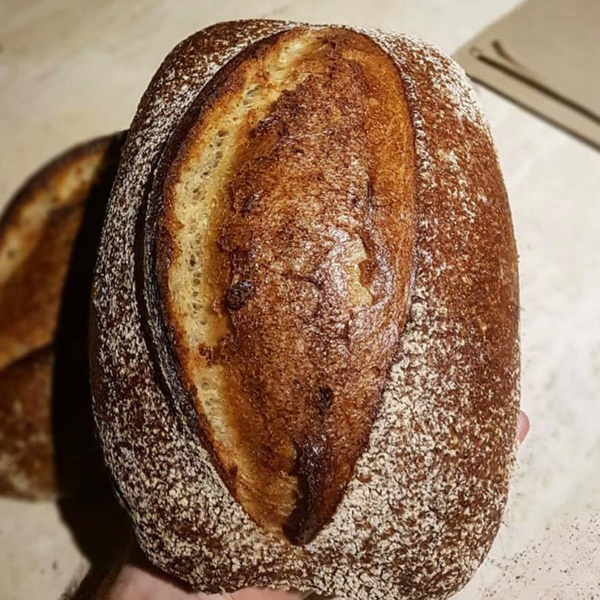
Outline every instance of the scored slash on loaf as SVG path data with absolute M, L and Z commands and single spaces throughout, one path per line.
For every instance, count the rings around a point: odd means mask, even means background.
M 227 66 L 194 103 L 164 148 L 148 201 L 146 274 L 149 304 L 158 296 L 162 315 L 150 321 L 150 332 L 163 324 L 170 333 L 184 386 L 196 403 L 205 440 L 214 449 L 223 480 L 251 517 L 268 530 L 295 541 L 308 541 L 330 519 L 367 438 L 406 315 L 414 242 L 413 140 L 408 126 L 408 111 L 395 65 L 375 44 L 357 33 L 341 30 L 293 30 L 265 42 Z M 192 427 L 197 427 L 198 416 L 192 416 Z
M 243 21 L 217 25 L 188 38 L 167 57 L 143 97 L 126 142 L 106 218 L 93 293 L 91 361 L 95 416 L 105 456 L 121 499 L 131 515 L 141 547 L 155 564 L 207 593 L 250 586 L 291 587 L 343 598 L 446 598 L 466 583 L 489 549 L 504 510 L 516 438 L 519 374 L 517 257 L 506 193 L 488 128 L 462 72 L 450 59 L 426 44 L 403 35 L 267 21 Z

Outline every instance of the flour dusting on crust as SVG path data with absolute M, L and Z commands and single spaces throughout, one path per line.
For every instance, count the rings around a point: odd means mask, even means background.
M 412 113 L 418 159 L 418 236 L 410 319 L 400 340 L 398 354 L 369 443 L 332 521 L 305 547 L 292 546 L 263 534 L 227 492 L 205 451 L 160 389 L 147 347 L 136 297 L 134 239 L 145 187 L 163 143 L 187 107 L 221 66 L 252 42 L 294 26 L 290 23 L 254 21 L 222 24 L 196 34 L 178 46 L 165 61 L 142 100 L 125 149 L 104 232 L 93 297 L 96 336 L 92 366 L 96 419 L 107 462 L 123 502 L 132 516 L 140 544 L 154 563 L 204 591 L 233 590 L 247 586 L 290 587 L 351 600 L 435 600 L 449 597 L 467 582 L 489 549 L 501 519 L 514 452 L 518 404 L 518 289 L 515 248 L 506 194 L 487 125 L 460 68 L 434 48 L 408 36 L 363 30 L 396 60 Z

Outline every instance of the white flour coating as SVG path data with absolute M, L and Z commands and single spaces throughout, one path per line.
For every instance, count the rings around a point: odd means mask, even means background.
M 468 580 L 489 549 L 504 506 L 516 426 L 518 362 L 515 348 L 506 370 L 493 369 L 486 334 L 486 314 L 467 320 L 453 312 L 453 299 L 465 289 L 475 293 L 479 265 L 469 249 L 480 243 L 477 220 L 507 214 L 505 191 L 491 185 L 480 186 L 472 166 L 476 159 L 499 177 L 488 128 L 461 69 L 434 48 L 407 36 L 366 32 L 397 61 L 412 113 L 418 159 L 418 247 L 410 316 L 371 437 L 332 521 L 306 547 L 294 547 L 264 535 L 227 492 L 204 449 L 159 389 L 142 330 L 136 299 L 133 243 L 144 187 L 164 141 L 184 111 L 219 67 L 250 43 L 292 26 L 286 23 L 254 22 L 202 33 L 179 45 L 167 60 L 147 92 L 133 125 L 111 199 L 97 273 L 93 298 L 99 334 L 95 363 L 98 373 L 94 391 L 96 418 L 106 458 L 123 500 L 133 518 L 140 544 L 156 564 L 207 591 L 248 586 L 293 587 L 352 600 L 434 600 L 449 597 Z M 490 367 L 489 377 L 482 383 L 482 369 Z M 457 132 L 454 137 L 443 132 L 449 127 Z

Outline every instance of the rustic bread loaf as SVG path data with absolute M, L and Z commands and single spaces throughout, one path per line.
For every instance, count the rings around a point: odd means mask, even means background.
M 95 473 L 93 465 L 85 462 L 95 454 L 87 366 L 87 324 L 89 320 L 89 295 L 94 262 L 105 207 L 116 166 L 121 136 L 110 136 L 82 144 L 63 153 L 33 176 L 11 200 L 0 225 L 0 492 L 40 500 L 82 486 L 82 480 Z
M 444 599 L 464 585 L 491 547 L 505 504 L 516 438 L 519 378 L 517 257 L 506 193 L 487 124 L 459 67 L 434 48 L 404 35 L 266 21 L 218 24 L 185 40 L 166 59 L 144 95 L 131 129 L 109 205 L 93 290 L 91 357 L 95 416 L 107 463 L 122 501 L 131 514 L 140 545 L 154 563 L 203 591 L 234 590 L 247 586 L 292 587 L 342 598 Z

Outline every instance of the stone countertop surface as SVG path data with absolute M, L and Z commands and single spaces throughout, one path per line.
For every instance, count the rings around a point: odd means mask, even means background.
M 519 250 L 522 289 L 523 407 L 532 418 L 532 432 L 523 447 L 504 524 L 490 555 L 471 583 L 456 597 L 461 600 L 540 600 L 566 600 L 600 598 L 600 317 L 600 153 L 587 146 L 486 89 L 476 88 L 491 124 L 511 202 Z M 402 31 L 425 38 L 450 54 L 477 32 L 519 4 L 514 0 L 487 2 L 424 0 L 276 0 L 232 1 L 104 0 L 0 0 L 0 209 L 25 178 L 49 158 L 76 142 L 128 127 L 140 97 L 160 62 L 177 42 L 213 22 L 242 18 L 274 18 L 326 23 L 344 23 Z M 86 570 L 87 562 L 55 503 L 29 503 L 0 498 L 0 599 L 56 598 Z

